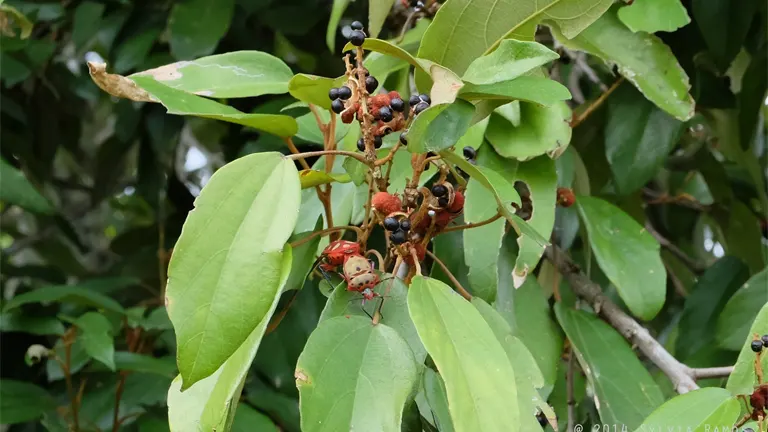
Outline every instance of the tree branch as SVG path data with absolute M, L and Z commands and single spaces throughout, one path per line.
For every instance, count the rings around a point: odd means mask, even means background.
M 337 150 L 321 150 L 323 151 L 304 152 L 306 153 L 295 154 L 284 156 L 287 158 L 293 160 L 301 159 L 326 155 L 331 154 L 351 157 L 358 160 L 366 165 L 369 165 L 369 161 L 363 156 L 361 154 L 347 151 Z
M 689 369 L 692 376 L 695 380 L 711 378 L 725 378 L 729 376 L 734 371 L 734 366 L 726 366 L 724 367 L 698 368 L 691 368 Z
M 670 251 L 674 255 L 697 275 L 703 273 L 707 269 L 705 265 L 695 260 L 689 256 L 670 241 L 663 236 L 648 222 L 645 225 L 645 229 L 658 241 L 660 245 Z
M 571 128 L 575 128 L 589 117 L 593 111 L 600 107 L 610 94 L 624 81 L 623 76 L 616 81 L 592 103 L 579 115 L 571 121 Z

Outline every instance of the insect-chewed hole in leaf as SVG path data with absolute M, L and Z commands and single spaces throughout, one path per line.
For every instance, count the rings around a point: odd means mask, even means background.
M 516 209 L 515 214 L 521 218 L 526 221 L 530 220 L 533 214 L 533 202 L 532 202 L 530 189 L 526 183 L 522 181 L 515 181 L 514 187 L 518 193 L 520 197 L 522 206 L 519 206 L 513 203 L 513 207 Z

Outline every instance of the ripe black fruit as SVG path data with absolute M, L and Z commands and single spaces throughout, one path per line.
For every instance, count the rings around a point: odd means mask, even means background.
M 383 143 L 382 138 L 381 136 L 375 136 L 374 139 L 374 147 L 377 149 L 381 147 Z
M 407 146 L 407 140 L 405 134 L 406 133 L 401 133 L 399 139 L 402 144 Z
M 449 201 L 448 197 L 442 197 L 438 199 L 438 205 L 443 208 L 447 207 L 449 203 Z
M 420 100 L 427 103 L 427 104 L 431 104 L 431 100 L 428 94 L 420 94 L 419 97 Z
M 392 110 L 399 112 L 403 112 L 405 107 L 405 104 L 403 100 L 399 98 L 392 98 L 390 102 L 390 106 Z
M 345 100 L 349 99 L 352 95 L 352 92 L 350 88 L 346 86 L 341 87 L 337 89 L 338 98 Z
M 761 339 L 765 347 L 768 347 L 768 334 L 764 335 L 763 335 Z
M 447 194 L 448 190 L 445 185 L 439 184 L 435 184 L 434 186 L 433 184 L 431 191 L 434 196 L 439 198 L 444 196 Z
M 395 244 L 398 245 L 402 244 L 406 242 L 406 233 L 403 231 L 398 229 L 398 230 L 393 232 L 390 236 L 390 241 Z
M 345 109 L 344 104 L 340 99 L 337 99 L 332 102 L 331 107 L 332 109 L 336 114 L 340 114 Z
M 335 100 L 339 98 L 339 89 L 337 88 L 331 88 L 328 95 L 330 100 Z
M 355 46 L 360 46 L 364 43 L 365 39 L 365 35 L 362 31 L 358 30 L 353 30 L 355 31 L 352 31 L 349 37 L 349 41 Z
M 422 101 L 417 104 L 416 105 L 414 109 L 414 114 L 418 115 L 421 112 L 429 108 L 429 104 L 425 102 Z
M 477 155 L 477 151 L 471 146 L 467 146 L 463 148 L 463 154 L 466 160 L 472 160 L 476 159 Z
M 400 221 L 399 225 L 400 229 L 406 232 L 410 230 L 411 226 L 411 223 L 409 219 L 404 219 Z
M 752 351 L 756 353 L 758 353 L 762 351 L 763 347 L 763 342 L 760 340 L 756 340 L 758 341 L 752 341 L 751 346 Z
M 369 93 L 373 93 L 378 87 L 378 82 L 376 78 L 372 76 L 367 76 L 365 80 L 365 83 L 366 89 Z
M 413 94 L 415 95 L 411 95 L 409 99 L 409 103 L 411 106 L 415 106 L 417 104 L 421 101 L 418 94 Z
M 357 21 L 353 21 L 350 26 L 353 30 L 363 30 L 363 25 L 361 22 Z
M 365 143 L 363 138 L 360 138 L 357 142 L 357 147 L 359 151 L 365 151 Z
M 392 217 L 388 217 L 384 219 L 383 223 L 386 230 L 390 231 L 394 231 L 400 228 L 400 224 L 396 218 Z
M 385 122 L 389 122 L 393 120 L 393 115 L 392 110 L 388 107 L 384 106 L 386 107 L 383 107 L 379 108 L 379 116 L 381 120 Z

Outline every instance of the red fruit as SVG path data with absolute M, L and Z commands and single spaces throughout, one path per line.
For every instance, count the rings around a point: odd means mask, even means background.
M 575 203 L 576 199 L 575 195 L 571 189 L 567 188 L 561 188 L 563 187 L 557 189 L 557 204 L 563 207 L 570 207 Z
M 381 214 L 388 215 L 392 213 L 402 211 L 402 202 L 400 198 L 387 192 L 378 192 L 373 197 L 371 202 L 374 209 Z
M 423 261 L 426 255 L 426 247 L 419 243 L 417 243 L 412 246 L 416 251 L 417 259 L 418 257 L 419 262 Z M 404 258 L 404 262 L 408 264 L 409 266 L 413 267 L 414 265 L 413 259 L 412 255 L 408 255 L 408 256 Z
M 465 199 L 461 191 L 455 191 L 454 195 L 454 199 L 449 208 L 447 209 L 452 213 L 458 213 L 462 211 L 464 205 Z

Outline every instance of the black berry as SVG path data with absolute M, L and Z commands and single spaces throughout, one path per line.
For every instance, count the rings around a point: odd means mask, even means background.
M 548 423 L 548 422 L 545 415 L 544 416 L 543 412 L 539 412 L 536 414 L 536 418 L 540 425 L 540 426 L 545 427 Z
M 449 203 L 449 201 L 448 197 L 440 197 L 438 200 L 438 205 L 443 208 L 447 207 Z
M 415 106 L 414 110 L 414 114 L 418 115 L 420 113 L 428 108 L 429 108 L 429 104 L 425 102 L 420 102 Z
M 439 184 L 435 184 L 437 185 L 433 185 L 431 190 L 432 194 L 436 197 L 442 197 L 446 195 L 448 191 L 448 190 L 445 185 Z
M 399 225 L 400 229 L 406 232 L 410 230 L 411 226 L 411 223 L 409 219 L 404 219 L 402 220 L 401 220 Z
M 411 95 L 409 99 L 409 103 L 411 106 L 415 106 L 417 104 L 421 101 L 419 97 L 419 95 L 415 94 L 413 95 Z
M 758 353 L 762 351 L 763 347 L 763 342 L 760 340 L 756 340 L 758 341 L 752 341 L 751 346 L 752 351 Z
M 361 22 L 357 21 L 353 21 L 350 26 L 353 30 L 363 30 L 363 25 Z
M 389 122 L 393 120 L 393 115 L 392 110 L 388 107 L 384 106 L 386 107 L 383 107 L 379 108 L 379 116 L 381 120 L 385 122 Z
M 405 134 L 406 133 L 401 133 L 399 139 L 402 144 L 407 146 L 407 140 Z
M 420 100 L 427 103 L 427 104 L 431 104 L 431 100 L 428 94 L 420 94 L 419 97 Z
M 339 98 L 339 89 L 337 88 L 331 88 L 329 91 L 329 99 L 333 101 Z
M 360 138 L 357 142 L 357 147 L 359 151 L 365 151 L 365 143 L 363 138 Z
M 406 233 L 403 231 L 398 229 L 398 230 L 393 232 L 390 236 L 390 241 L 395 244 L 398 245 L 402 244 L 406 242 Z
M 399 112 L 403 112 L 405 107 L 405 104 L 403 100 L 399 98 L 392 98 L 390 102 L 390 106 L 392 110 Z
M 367 76 L 365 80 L 365 83 L 366 89 L 369 93 L 373 93 L 378 87 L 378 82 L 376 78 L 372 76 Z
M 341 87 L 337 89 L 338 98 L 345 100 L 349 99 L 352 95 L 352 92 L 350 88 L 346 86 Z
M 331 107 L 332 109 L 336 114 L 340 114 L 345 109 L 344 104 L 340 99 L 337 99 L 332 102 Z
M 763 335 L 761 339 L 765 347 L 768 347 L 768 334 L 764 335 Z
M 362 31 L 358 30 L 353 30 L 355 31 L 352 31 L 349 37 L 349 41 L 355 46 L 360 46 L 364 43 L 365 39 L 365 35 Z
M 374 147 L 377 149 L 381 147 L 383 143 L 382 138 L 381 136 L 375 136 L 374 139 Z
M 400 224 L 396 218 L 392 217 L 388 217 L 384 219 L 383 223 L 386 230 L 390 231 L 394 231 L 400 228 Z
M 467 146 L 463 148 L 463 154 L 466 160 L 472 160 L 476 159 L 477 155 L 477 151 L 471 146 Z

